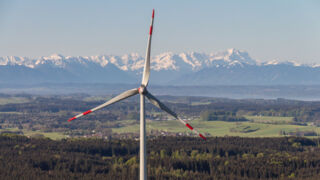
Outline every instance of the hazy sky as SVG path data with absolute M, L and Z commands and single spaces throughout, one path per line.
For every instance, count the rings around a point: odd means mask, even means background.
M 51 0 L 0 0 L 0 56 L 25 56 L 32 57 L 45 56 L 55 53 L 66 55 L 91 55 L 112 54 L 121 55 L 125 53 L 137 52 L 144 55 L 145 51 L 152 7 L 156 10 L 153 45 L 152 51 L 153 55 L 164 52 L 189 52 L 193 51 L 210 53 L 224 50 L 228 48 L 234 48 L 248 51 L 253 58 L 263 61 L 276 59 L 281 61 L 288 60 L 293 60 L 304 63 L 320 63 L 320 1 L 296 0 L 267 0 L 263 1 L 229 0 L 220 1 L 206 0 L 187 0 L 135 1 L 131 0 L 123 1 L 111 1 Z

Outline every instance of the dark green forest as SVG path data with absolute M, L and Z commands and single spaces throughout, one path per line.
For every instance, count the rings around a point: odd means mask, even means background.
M 222 137 L 208 138 L 207 142 L 197 138 L 183 137 L 179 138 L 169 137 L 159 137 L 148 140 L 148 179 L 264 179 L 320 179 L 320 154 L 319 139 L 311 139 L 290 137 L 274 138 L 256 138 Z M 139 173 L 139 141 L 129 140 L 76 139 L 65 139 L 56 141 L 45 138 L 28 138 L 23 136 L 3 133 L 0 137 L 0 179 L 138 179 Z

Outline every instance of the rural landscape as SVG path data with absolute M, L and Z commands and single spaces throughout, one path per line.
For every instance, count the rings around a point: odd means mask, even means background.
M 90 180 L 94 179 L 127 180 L 230 180 L 305 179 L 320 180 L 320 55 L 318 51 L 320 41 L 319 2 L 314 0 L 300 1 L 296 0 L 270 1 L 237 0 L 219 1 L 149 1 L 82 1 L 0 0 L 0 180 Z
M 255 99 L 240 100 L 223 98 L 161 96 L 160 99 L 176 112 L 182 115 L 191 124 L 199 129 L 207 137 L 207 141 L 201 141 L 191 132 L 165 113 L 147 103 L 146 108 L 146 119 L 148 146 L 148 179 L 251 179 L 286 178 L 299 179 L 303 178 L 316 179 L 319 174 L 320 159 L 319 132 L 320 102 L 314 102 L 280 99 L 269 100 Z M 28 95 L 24 94 L 16 95 L 1 94 L 0 116 L 1 128 L 0 142 L 2 163 L 1 174 L 2 179 L 22 177 L 21 168 L 28 172 L 22 175 L 28 179 L 40 178 L 45 179 L 75 179 L 79 178 L 90 179 L 127 179 L 133 177 L 138 178 L 139 124 L 139 117 L 138 98 L 131 98 L 73 122 L 66 121 L 69 117 L 99 104 L 111 97 L 91 96 L 83 94 L 46 96 Z
M 43 96 L 20 94 L 22 95 L 11 95 L 1 94 L 0 101 L 0 111 L 1 133 L 7 133 L 11 132 L 28 136 L 37 136 L 46 137 L 57 140 L 70 137 L 75 137 L 79 138 L 88 137 L 97 137 L 106 139 L 114 137 L 121 138 L 139 138 L 139 114 L 138 99 L 134 97 L 87 116 L 73 122 L 66 121 L 74 115 L 101 104 L 113 96 L 92 96 L 83 94 L 73 95 L 59 95 Z M 276 137 L 297 136 L 313 138 L 317 138 L 320 131 L 320 102 L 316 101 L 314 102 L 282 99 L 267 100 L 259 99 L 242 99 L 242 100 L 222 98 L 161 96 L 161 100 L 186 120 L 199 129 L 209 137 L 223 136 L 257 137 Z M 147 102 L 146 109 L 147 131 L 150 136 L 194 136 L 191 132 L 169 115 L 148 103 Z

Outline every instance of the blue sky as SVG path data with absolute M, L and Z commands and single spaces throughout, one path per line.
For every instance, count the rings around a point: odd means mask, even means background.
M 32 57 L 45 56 L 55 53 L 66 55 L 90 55 L 113 54 L 120 55 L 126 53 L 137 52 L 144 55 L 145 51 L 152 7 L 156 10 L 154 34 L 152 53 L 156 54 L 169 51 L 174 52 L 188 52 L 193 51 L 210 53 L 224 50 L 228 48 L 234 48 L 248 51 L 253 58 L 264 61 L 276 59 L 281 61 L 292 60 L 304 63 L 320 63 L 320 55 L 319 51 L 320 43 L 320 1 L 284 0 L 253 1 L 245 0 L 233 0 L 217 1 L 209 0 L 193 1 L 189 0 L 133 1 L 106 1 L 56 0 L 52 1 L 46 0 L 0 0 L 0 56 L 25 56 Z

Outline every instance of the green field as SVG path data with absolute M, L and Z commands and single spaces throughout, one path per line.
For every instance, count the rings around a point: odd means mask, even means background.
M 286 117 L 270 116 L 243 116 L 246 118 L 253 121 L 253 122 L 264 123 L 281 124 L 286 124 L 292 122 L 293 118 L 294 117 Z
M 32 131 L 23 131 L 25 136 L 32 136 L 37 134 L 41 134 L 45 137 L 55 140 L 59 140 L 67 137 L 61 133 L 57 132 L 48 132 Z
M 68 137 L 62 133 L 56 132 L 46 132 L 36 131 L 32 131 L 22 130 L 23 134 L 26 136 L 31 136 L 31 137 L 35 135 L 42 135 L 47 138 L 54 139 L 52 140 L 57 140 L 62 139 Z M 15 132 L 20 130 L 17 128 L 9 128 L 7 129 L 0 129 L 0 132 L 5 131 L 10 131 Z
M 106 101 L 112 98 L 110 97 L 112 96 L 104 97 L 97 96 L 93 96 L 91 97 L 87 97 L 82 100 L 88 102 L 102 101 Z
M 207 121 L 193 120 L 189 122 L 194 128 L 204 133 L 208 133 L 212 136 L 231 136 L 254 137 L 276 137 L 283 136 L 278 132 L 283 131 L 287 132 L 304 131 L 314 131 L 320 134 L 320 127 L 308 126 L 293 125 L 287 124 L 270 124 L 262 123 L 257 121 L 251 122 L 235 122 L 213 121 Z M 190 132 L 189 129 L 179 122 L 174 120 L 168 121 L 147 121 L 147 131 L 149 132 L 152 130 L 158 130 L 172 132 Z M 139 133 L 139 125 L 137 121 L 135 124 L 131 124 L 127 126 L 123 125 L 122 127 L 118 128 L 113 128 L 112 131 L 117 133 L 134 132 Z M 290 118 L 284 117 L 280 117 L 280 121 L 289 121 Z M 273 118 L 268 117 L 264 117 L 264 118 L 260 118 L 268 121 Z M 238 130 L 237 132 L 232 132 L 231 129 Z
M 23 114 L 23 112 L 0 112 L 0 114 Z
M 26 98 L 20 97 L 11 97 L 9 98 L 0 98 L 0 105 L 2 105 L 14 103 L 25 103 L 30 101 Z
M 203 105 L 208 105 L 212 103 L 210 102 L 192 102 L 191 104 L 192 106 Z

